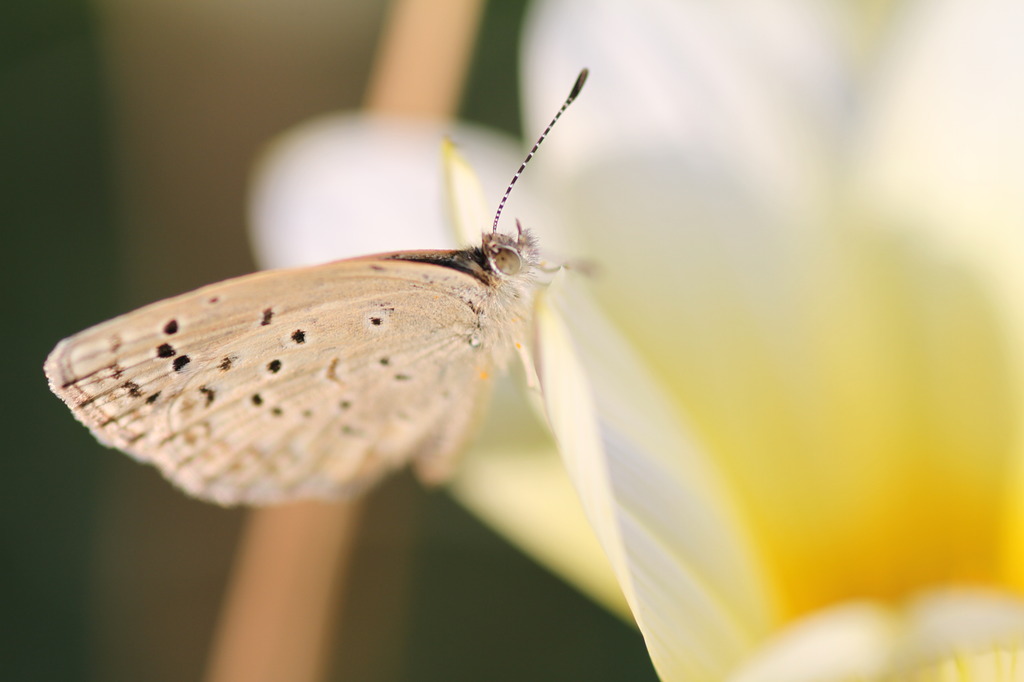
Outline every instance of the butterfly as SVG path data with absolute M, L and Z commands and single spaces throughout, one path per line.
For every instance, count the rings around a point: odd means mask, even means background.
M 481 245 L 454 250 L 397 252 L 348 259 L 316 266 L 261 272 L 227 280 L 152 304 L 90 328 L 60 342 L 43 365 L 51 389 L 99 441 L 153 465 L 189 495 L 224 505 L 276 503 L 311 497 L 336 498 L 357 494 L 391 471 L 410 463 L 424 483 L 441 482 L 448 476 L 486 406 L 495 379 L 528 333 L 541 258 L 535 238 L 520 226 L 515 236 L 497 232 L 498 219 L 514 184 L 556 121 L 579 93 L 589 73 L 584 68 L 562 106 L 519 167 L 500 202 L 491 231 L 483 233 Z

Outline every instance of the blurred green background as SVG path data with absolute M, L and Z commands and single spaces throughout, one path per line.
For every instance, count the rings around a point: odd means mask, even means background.
M 244 513 L 192 501 L 169 486 L 154 470 L 98 445 L 48 390 L 40 366 L 58 339 L 149 301 L 254 269 L 245 234 L 246 187 L 253 159 L 271 136 L 313 115 L 359 105 L 385 7 L 383 1 L 182 0 L 6 0 L 0 7 L 0 219 L 3 225 L 4 352 L 14 382 L 4 399 L 5 431 L 11 438 L 0 457 L 0 680 L 199 680 Z M 400 477 L 373 494 L 343 615 L 336 637 L 333 680 L 655 680 L 639 634 L 524 557 L 446 497 Z M 518 33 L 526 3 L 502 1 L 488 4 L 461 112 L 466 118 L 519 134 L 517 87 Z

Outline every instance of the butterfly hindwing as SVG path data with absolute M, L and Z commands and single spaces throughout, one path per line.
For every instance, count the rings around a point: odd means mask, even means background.
M 154 304 L 96 326 L 61 342 L 49 357 L 45 369 L 53 389 L 102 442 L 159 467 L 166 476 L 192 494 L 226 504 L 272 502 L 310 496 L 330 497 L 352 493 L 413 458 L 436 478 L 466 439 L 487 393 L 497 356 L 503 352 L 480 328 L 489 288 L 467 273 L 433 264 L 380 259 L 362 259 L 291 270 L 262 272 L 216 284 Z

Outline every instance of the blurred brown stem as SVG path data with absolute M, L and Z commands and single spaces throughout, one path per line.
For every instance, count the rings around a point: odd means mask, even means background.
M 359 501 L 342 504 L 307 503 L 251 511 L 238 551 L 213 645 L 207 675 L 208 682 L 315 682 L 324 678 L 335 621 L 339 621 L 337 590 L 343 589 L 351 567 L 356 533 L 365 503 Z M 365 108 L 381 113 L 441 117 L 451 116 L 457 107 L 481 11 L 481 0 L 400 0 L 392 4 L 365 97 Z

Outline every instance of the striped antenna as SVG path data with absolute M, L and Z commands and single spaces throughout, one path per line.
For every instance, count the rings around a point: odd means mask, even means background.
M 504 206 L 513 188 L 523 171 L 555 124 L 568 107 L 579 94 L 588 76 L 588 69 L 584 68 L 580 73 L 569 95 L 559 110 L 539 137 L 510 181 L 505 192 L 498 205 L 492 228 L 492 233 L 497 231 L 499 220 Z

